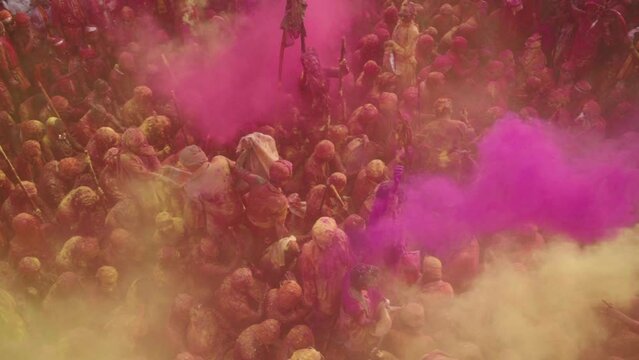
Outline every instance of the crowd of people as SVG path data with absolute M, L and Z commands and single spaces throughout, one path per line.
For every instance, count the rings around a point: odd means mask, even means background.
M 586 137 L 612 137 L 637 129 L 631 115 L 637 110 L 639 86 L 639 5 L 629 0 L 427 0 L 423 1 L 361 0 L 344 57 L 335 67 L 323 67 L 311 43 L 303 53 L 299 93 L 276 95 L 287 99 L 268 123 L 255 124 L 229 142 L 214 141 L 202 131 L 167 83 L 168 59 L 151 51 L 168 44 L 204 42 L 195 29 L 206 24 L 228 37 L 261 2 L 212 0 L 195 3 L 177 0 L 124 1 L 62 0 L 33 0 L 26 6 L 9 1 L 0 12 L 0 309 L 0 350 L 14 358 L 93 358 L 102 341 L 104 359 L 356 360 L 361 359 L 491 359 L 490 352 L 467 339 L 453 343 L 439 339 L 437 327 L 448 303 L 471 286 L 491 248 L 506 249 L 523 268 L 545 241 L 535 224 L 483 241 L 471 237 L 455 250 L 439 258 L 409 242 L 389 225 L 402 214 L 405 175 L 423 173 L 442 175 L 463 183 L 472 179 L 478 140 L 503 116 L 517 116 L 524 121 L 543 121 Z M 612 337 L 609 343 L 591 349 L 582 359 L 632 359 L 639 347 Z M 290 32 L 313 6 L 301 0 L 288 1 L 289 16 L 282 25 L 293 41 L 311 29 Z M 611 306 L 608 313 L 637 332 L 637 321 Z

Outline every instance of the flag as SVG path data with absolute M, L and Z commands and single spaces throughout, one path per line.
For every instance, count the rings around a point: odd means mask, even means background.
M 286 47 L 292 46 L 296 40 L 301 36 L 305 36 L 304 18 L 307 5 L 306 0 L 287 0 L 287 3 L 284 17 L 281 24 L 281 29 L 284 31 L 285 39 L 284 43 Z

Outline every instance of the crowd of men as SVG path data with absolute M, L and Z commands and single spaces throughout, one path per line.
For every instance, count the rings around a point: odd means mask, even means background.
M 335 68 L 324 68 L 310 45 L 303 55 L 299 94 L 292 94 L 272 122 L 256 125 L 227 144 L 218 144 L 199 132 L 196 119 L 191 118 L 159 74 L 171 63 L 148 57 L 150 51 L 166 42 L 199 42 L 192 28 L 206 23 L 225 34 L 232 34 L 238 17 L 248 16 L 260 2 L 152 0 L 146 1 L 34 0 L 26 7 L 9 1 L 0 13 L 0 286 L 0 320 L 2 352 L 38 351 L 34 358 L 92 358 L 100 338 L 117 339 L 108 349 L 115 359 L 227 359 L 246 360 L 329 359 L 490 359 L 490 351 L 468 341 L 442 342 L 432 325 L 453 298 L 471 287 L 489 246 L 505 247 L 524 268 L 531 253 L 545 244 L 536 226 L 512 230 L 503 242 L 472 239 L 438 259 L 382 225 L 401 215 L 404 174 L 429 172 L 467 182 L 472 175 L 477 140 L 505 115 L 515 113 L 525 121 L 539 119 L 584 136 L 616 136 L 635 129 L 639 78 L 638 3 L 627 0 L 485 0 L 365 1 L 351 32 L 359 38 Z M 639 347 L 612 337 L 609 345 L 596 347 L 583 359 L 631 359 Z M 610 313 L 637 332 L 635 321 L 612 307 Z M 293 1 L 289 11 L 305 2 Z M 151 23 L 158 25 L 147 38 Z

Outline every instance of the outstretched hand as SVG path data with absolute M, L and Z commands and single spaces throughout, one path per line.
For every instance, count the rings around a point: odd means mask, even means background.
M 399 164 L 395 166 L 393 174 L 393 179 L 395 183 L 399 183 L 403 177 L 404 171 L 404 166 L 400 164 Z

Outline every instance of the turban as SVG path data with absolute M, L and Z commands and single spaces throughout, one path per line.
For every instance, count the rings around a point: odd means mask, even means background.
M 434 280 L 441 280 L 442 276 L 442 265 L 441 261 L 437 258 L 432 256 L 426 256 L 422 262 L 422 274 L 425 279 L 433 281 Z
M 22 148 L 22 152 L 26 155 L 30 157 L 40 156 L 41 152 L 41 146 L 39 142 L 35 140 L 28 140 L 23 143 Z
M 101 148 L 117 146 L 120 139 L 120 134 L 113 129 L 109 127 L 102 127 L 96 130 L 94 137 L 95 141 Z
M 271 344 L 279 338 L 281 330 L 281 326 L 278 320 L 272 319 L 268 319 L 259 324 L 256 330 L 256 336 L 262 343 L 267 344 Z
M 115 268 L 111 266 L 103 266 L 99 268 L 98 269 L 96 273 L 96 277 L 100 282 L 113 284 L 117 282 L 118 280 L 119 274 L 116 268 Z
M 415 17 L 416 15 L 416 10 L 415 5 L 409 2 L 405 2 L 402 6 L 399 12 L 399 15 L 405 17 Z
M 331 141 L 327 140 L 321 140 L 315 147 L 314 151 L 314 155 L 319 159 L 324 161 L 328 161 L 332 159 L 335 155 L 335 146 Z
M 361 107 L 361 111 L 359 119 L 366 121 L 369 121 L 375 119 L 379 114 L 378 108 L 374 106 L 374 105 L 369 103 L 370 104 L 366 104 Z
M 378 37 L 381 44 L 382 43 L 390 39 L 391 35 L 389 30 L 385 28 L 380 28 L 382 27 L 375 29 L 375 33 Z
M 465 37 L 461 36 L 455 36 L 453 39 L 451 46 L 451 49 L 456 52 L 462 52 L 466 50 L 468 46 L 468 42 Z
M 292 163 L 286 160 L 281 159 L 274 162 L 269 168 L 269 179 L 274 183 L 281 183 L 289 179 L 292 175 L 293 170 L 292 167 L 293 167 Z
M 198 168 L 208 161 L 208 159 L 206 155 L 202 149 L 196 145 L 190 145 L 182 149 L 179 153 L 179 161 L 182 165 L 188 169 L 196 169 Z
M 373 60 L 369 60 L 364 64 L 363 69 L 364 74 L 368 76 L 378 76 L 381 70 L 380 66 Z
M 47 129 L 51 129 L 55 130 L 59 132 L 62 132 L 66 129 L 64 129 L 64 124 L 61 119 L 60 119 L 56 117 L 49 117 L 46 122 L 46 125 Z
M 438 36 L 439 32 L 435 27 L 431 26 L 425 29 L 423 33 L 432 37 L 436 37 Z
M 388 6 L 383 12 L 383 17 L 384 21 L 388 24 L 393 24 L 397 22 L 399 13 L 397 8 L 394 6 Z
M 340 143 L 344 141 L 348 135 L 348 128 L 346 125 L 340 124 L 338 125 L 334 125 L 329 127 L 328 131 L 328 135 L 329 139 L 335 143 Z
M 41 264 L 40 260 L 36 257 L 24 257 L 19 261 L 18 266 L 18 270 L 23 274 L 35 274 L 39 272 L 41 268 Z
M 357 232 L 363 232 L 366 228 L 366 223 L 364 219 L 360 215 L 356 214 L 351 214 L 344 220 L 343 227 L 345 232 L 351 234 Z
M 397 108 L 398 100 L 398 96 L 394 93 L 387 92 L 383 92 L 380 96 L 379 101 L 379 110 L 383 113 L 390 114 L 394 115 Z
M 93 237 L 82 237 L 75 245 L 72 250 L 73 257 L 77 259 L 85 259 L 87 260 L 95 258 L 99 255 L 100 251 L 99 243 L 97 239 Z
M 290 349 L 295 350 L 302 349 L 314 346 L 315 342 L 314 335 L 311 329 L 306 325 L 296 325 L 289 331 L 284 340 Z
M 153 93 L 151 89 L 149 87 L 145 86 L 139 86 L 135 87 L 133 92 L 134 94 L 134 98 L 139 99 L 148 98 L 152 97 Z
M 98 195 L 96 194 L 94 190 L 86 186 L 80 186 L 74 190 L 74 204 L 77 206 L 86 208 L 91 207 L 98 203 L 99 199 Z
M 444 84 L 445 80 L 445 76 L 443 73 L 434 71 L 435 72 L 429 72 L 426 77 L 426 81 L 427 85 L 432 86 L 439 86 Z
M 335 172 L 329 176 L 328 181 L 329 184 L 334 186 L 338 189 L 342 189 L 346 186 L 347 182 L 347 178 L 345 174 L 339 172 Z
M 437 72 L 445 73 L 449 71 L 452 67 L 453 66 L 453 62 L 451 58 L 449 56 L 445 55 L 441 55 L 437 57 L 436 57 L 432 65 L 431 66 L 431 70 Z
M 435 41 L 431 35 L 427 34 L 423 34 L 418 38 L 417 45 L 418 51 L 422 52 L 420 51 L 432 50 L 435 44 Z
M 379 46 L 380 40 L 378 36 L 378 35 L 374 34 L 368 34 L 364 36 L 360 39 L 360 47 L 363 48 L 373 48 Z
M 38 227 L 40 223 L 39 219 L 32 215 L 27 213 L 21 213 L 17 215 L 12 219 L 12 227 L 13 231 L 17 234 L 23 234 L 28 233 L 33 231 L 33 229 Z
M 133 237 L 131 233 L 124 229 L 120 228 L 116 228 L 110 233 L 109 238 L 109 243 L 117 247 L 127 246 L 129 244 L 133 241 Z
M 333 218 L 327 217 L 322 217 L 316 221 L 312 228 L 311 233 L 313 240 L 322 249 L 326 248 L 332 244 L 336 235 L 337 230 L 337 226 L 336 222 Z
M 365 168 L 366 177 L 372 180 L 380 180 L 383 178 L 385 170 L 386 170 L 386 166 L 382 160 L 376 159 L 369 162 Z
M 122 145 L 128 150 L 137 154 L 149 156 L 155 155 L 155 151 L 147 142 L 146 138 L 144 134 L 140 129 L 136 128 L 128 128 L 123 134 L 121 140 Z
M 69 180 L 73 179 L 82 173 L 83 168 L 83 164 L 77 158 L 73 157 L 68 157 L 60 160 L 58 166 L 59 171 L 59 175 L 64 179 Z
M 282 283 L 277 291 L 276 295 L 276 299 L 277 303 L 285 307 L 285 308 L 293 304 L 302 297 L 302 289 L 300 285 L 296 281 L 292 280 L 287 280 Z
M 22 199 L 26 200 L 26 195 L 30 197 L 34 197 L 38 195 L 38 193 L 37 188 L 33 182 L 27 181 L 23 181 L 21 182 L 26 192 L 26 194 L 20 186 L 16 186 L 12 192 L 12 196 L 14 196 L 18 199 Z
M 57 111 L 63 111 L 69 108 L 69 102 L 65 97 L 61 96 L 54 96 L 50 99 L 53 105 Z
M 240 268 L 235 271 L 231 274 L 231 284 L 236 290 L 245 289 L 251 283 L 253 276 L 251 270 L 245 267 L 244 268 Z

